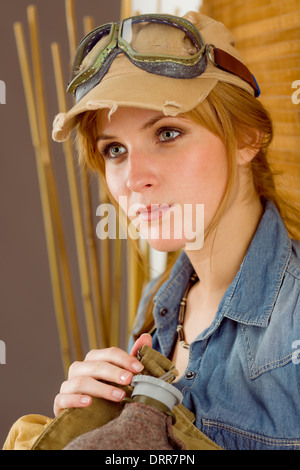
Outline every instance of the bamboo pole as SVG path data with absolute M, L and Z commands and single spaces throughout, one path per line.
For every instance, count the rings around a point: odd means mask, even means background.
M 88 263 L 84 237 L 83 221 L 81 215 L 80 200 L 77 183 L 74 162 L 74 158 L 71 143 L 69 140 L 63 143 L 63 147 L 66 159 L 66 163 L 68 180 L 73 217 L 75 237 L 77 250 L 77 257 L 79 268 L 79 272 L 81 284 L 82 297 L 87 325 L 90 347 L 95 348 L 99 345 L 96 336 L 96 327 L 94 319 L 93 310 Z M 67 107 L 66 98 L 64 90 L 64 81 L 59 47 L 57 43 L 52 43 L 51 47 L 54 67 L 59 108 L 61 112 L 67 112 Z M 100 344 L 103 344 L 103 339 L 100 337 Z
M 93 227 L 93 220 L 91 212 L 91 197 L 89 185 L 90 181 L 87 174 L 85 172 L 82 176 L 82 191 L 84 202 L 85 218 L 85 222 L 87 233 L 87 237 L 89 252 L 89 257 L 91 269 L 91 275 L 95 306 L 96 316 L 98 319 L 100 331 L 99 333 L 101 340 L 102 347 L 107 347 L 109 344 L 109 333 L 105 322 L 104 303 L 103 296 L 102 298 L 103 289 L 101 289 L 101 279 L 98 261 L 98 254 Z M 94 27 L 94 21 L 92 17 L 88 16 L 83 18 L 84 34 L 88 34 Z
M 128 309 L 127 322 L 128 334 L 131 332 L 135 318 L 144 282 L 145 278 L 145 270 L 143 269 L 141 257 L 139 253 L 138 240 L 136 248 L 129 242 L 127 242 L 127 266 L 128 288 Z
M 111 263 L 110 254 L 111 250 L 111 246 L 109 238 L 104 238 L 106 239 L 101 240 L 100 247 L 100 258 L 101 280 L 101 293 L 103 302 L 105 329 L 108 341 L 110 344 L 110 324 L 111 302 Z M 100 204 L 106 204 L 109 202 L 108 197 L 104 188 L 99 178 L 99 184 L 98 188 L 99 200 Z
M 129 334 L 132 328 L 136 313 L 139 301 L 141 290 L 141 285 L 143 284 L 144 274 L 141 269 L 137 255 L 134 248 L 131 243 L 127 241 L 127 310 L 127 334 Z M 121 9 L 121 19 L 132 16 L 132 4 L 131 0 L 122 0 Z
M 36 163 L 38 176 L 45 229 L 51 281 L 52 285 L 53 297 L 60 341 L 62 360 L 65 375 L 67 376 L 67 372 L 71 362 L 70 349 L 69 341 L 64 310 L 62 291 L 60 281 L 60 274 L 59 263 L 57 255 L 54 230 L 52 215 L 50 198 L 48 190 L 46 171 L 43 163 L 43 159 L 37 113 L 28 56 L 25 44 L 24 34 L 22 24 L 18 22 L 14 24 L 14 30 L 24 88 L 32 140 L 36 158 Z
M 131 16 L 132 14 L 132 1 L 130 0 L 122 0 L 121 7 L 121 19 L 123 19 Z
M 65 296 L 72 328 L 77 322 L 77 314 L 69 264 L 67 256 L 67 251 L 60 211 L 55 180 L 52 167 L 49 135 L 47 117 L 44 88 L 41 63 L 41 56 L 39 46 L 40 43 L 38 29 L 37 10 L 35 6 L 31 5 L 27 8 L 32 55 L 32 59 L 36 92 L 36 104 L 37 108 L 39 129 L 41 144 L 41 155 L 44 163 L 46 175 L 46 182 L 50 197 L 51 207 L 54 223 L 57 246 L 62 274 L 62 278 L 64 285 Z M 76 349 L 75 353 L 81 356 L 80 348 L 78 352 L 78 343 L 76 339 Z
M 107 344 L 107 336 L 103 316 L 103 309 L 100 288 L 100 278 L 99 269 L 97 263 L 97 250 L 95 242 L 95 238 L 93 228 L 93 220 L 91 212 L 91 205 L 90 182 L 87 174 L 83 171 L 80 176 L 81 187 L 83 202 L 83 206 L 84 226 L 86 230 L 87 246 L 87 250 L 90 270 L 88 277 L 82 278 L 83 292 L 83 297 L 86 307 L 86 319 L 90 337 L 96 336 L 90 343 L 90 347 L 105 347 Z M 69 47 L 71 58 L 75 55 L 77 44 L 77 39 L 74 0 L 66 0 L 65 3 L 66 18 L 69 42 Z M 84 21 L 84 28 L 89 29 L 92 24 L 92 19 L 88 16 Z M 88 297 L 92 294 L 95 310 L 91 311 L 88 304 Z M 95 339 L 97 345 L 93 345 Z
M 70 56 L 71 62 L 75 55 L 78 42 L 76 28 L 76 17 L 75 13 L 74 0 L 65 0 L 65 4 L 66 20 L 68 34 L 69 44 Z
M 94 21 L 93 17 L 89 16 L 85 16 L 83 19 L 84 34 L 86 35 L 87 34 L 94 29 L 95 25 L 94 26 Z
M 137 265 L 133 250 L 131 244 L 127 240 L 127 297 L 128 295 L 127 304 L 128 308 L 127 317 L 127 331 L 128 329 L 127 335 L 130 332 L 133 324 L 134 318 L 136 311 L 137 279 Z
M 122 291 L 122 244 L 121 240 L 117 237 L 113 244 L 113 286 L 113 293 L 111 305 L 110 316 L 110 346 L 120 346 L 120 327 L 121 313 Z M 116 233 L 118 234 L 119 225 L 119 221 L 117 219 L 117 228 Z

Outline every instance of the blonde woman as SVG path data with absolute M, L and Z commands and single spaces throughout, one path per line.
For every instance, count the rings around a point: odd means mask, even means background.
M 125 394 L 117 385 L 130 383 L 133 376 L 142 367 L 136 356 L 139 347 L 145 343 L 172 359 L 180 373 L 174 384 L 183 394 L 183 404 L 195 414 L 195 426 L 224 449 L 300 449 L 300 431 L 299 369 L 293 347 L 300 338 L 299 263 L 300 246 L 292 237 L 294 228 L 299 221 L 292 208 L 278 197 L 267 159 L 267 152 L 273 133 L 270 117 L 257 98 L 259 94 L 258 85 L 234 46 L 234 39 L 222 24 L 195 12 L 189 12 L 184 19 L 160 15 L 139 16 L 125 21 L 122 25 L 107 25 L 98 28 L 80 43 L 74 64 L 74 74 L 68 88 L 76 96 L 76 105 L 66 114 L 58 115 L 54 123 L 53 136 L 56 141 L 65 141 L 76 126 L 76 143 L 80 160 L 103 178 L 111 199 L 124 209 L 151 246 L 160 251 L 180 253 L 177 259 L 161 278 L 151 282 L 141 301 L 128 353 L 117 348 L 91 351 L 84 360 L 71 366 L 68 380 L 63 383 L 54 403 L 55 416 L 65 408 L 89 406 L 93 396 L 119 402 Z M 169 222 L 176 219 L 183 228 L 188 216 L 195 239 Z M 197 209 L 204 206 L 204 218 L 200 224 Z M 161 236 L 168 223 L 168 237 Z M 189 214 L 184 210 L 189 205 Z

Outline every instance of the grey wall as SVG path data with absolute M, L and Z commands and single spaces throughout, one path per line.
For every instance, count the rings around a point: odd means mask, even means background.
M 53 400 L 64 378 L 59 346 L 58 334 L 54 311 L 40 198 L 35 159 L 27 116 L 27 111 L 13 30 L 13 22 L 21 21 L 28 37 L 27 6 L 33 4 L 37 6 L 43 59 L 43 68 L 47 86 L 47 102 L 50 127 L 52 118 L 57 112 L 57 105 L 50 47 L 51 42 L 58 41 L 62 48 L 66 75 L 68 71 L 68 50 L 64 4 L 64 0 L 52 0 L 48 2 L 44 0 L 0 0 L 0 78 L 6 85 L 6 104 L 0 104 L 0 222 L 1 226 L 0 235 L 0 341 L 4 342 L 6 350 L 6 364 L 0 364 L 0 443 L 1 447 L 12 424 L 19 416 L 30 413 L 38 413 L 52 416 Z M 97 0 L 75 0 L 76 12 L 79 28 L 79 37 L 83 35 L 80 19 L 86 15 L 92 15 L 97 25 L 120 18 L 120 0 L 101 1 Z M 59 194 L 62 204 L 63 218 L 68 231 L 72 231 L 72 226 L 68 196 L 65 192 L 65 167 L 62 156 L 60 144 L 52 143 L 52 148 L 56 173 L 58 174 Z M 68 248 L 72 254 L 74 247 L 70 237 Z

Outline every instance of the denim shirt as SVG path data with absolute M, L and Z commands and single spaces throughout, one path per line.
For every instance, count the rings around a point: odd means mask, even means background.
M 195 414 L 195 425 L 212 440 L 225 449 L 232 450 L 287 449 L 300 449 L 300 359 L 297 355 L 300 351 L 300 243 L 290 239 L 281 218 L 273 204 L 268 202 L 262 218 L 238 272 L 221 300 L 213 322 L 190 345 L 188 366 L 184 374 L 174 385 L 183 393 L 183 404 Z M 169 278 L 161 287 L 155 296 L 153 313 L 156 329 L 153 335 L 153 348 L 170 358 L 177 338 L 177 322 L 179 305 L 193 268 L 186 254 L 182 252 L 175 264 Z M 139 305 L 136 325 L 141 324 L 145 305 L 152 282 Z

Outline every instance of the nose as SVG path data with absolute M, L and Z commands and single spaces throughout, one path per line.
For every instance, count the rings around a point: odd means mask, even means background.
M 142 192 L 157 185 L 158 179 L 158 175 L 155 169 L 153 159 L 143 151 L 138 151 L 134 150 L 136 151 L 130 153 L 128 160 L 127 187 L 130 191 L 137 192 Z

